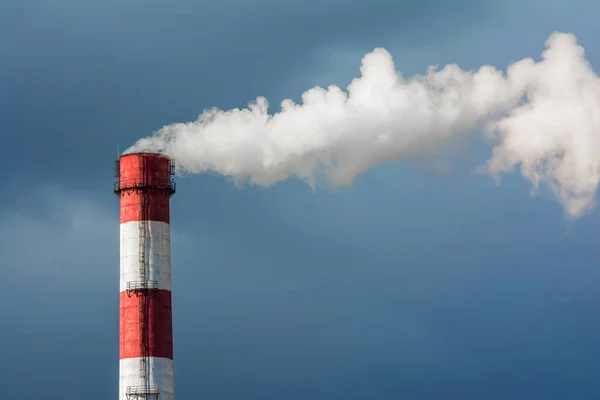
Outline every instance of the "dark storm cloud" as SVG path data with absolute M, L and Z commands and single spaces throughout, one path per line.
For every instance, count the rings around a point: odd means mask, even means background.
M 439 30 L 452 8 L 438 5 L 434 7 L 413 0 L 392 4 L 386 1 L 368 2 L 317 2 L 285 4 L 271 1 L 215 3 L 178 2 L 171 3 L 111 2 L 12 2 L 4 6 L 4 23 L 0 29 L 0 55 L 3 71 L 0 77 L 0 122 L 7 135 L 0 155 L 20 160 L 20 173 L 34 180 L 49 179 L 92 187 L 92 181 L 105 174 L 104 165 L 109 165 L 120 143 L 122 149 L 165 124 L 196 117 L 204 107 L 237 105 L 257 96 L 276 94 L 276 86 L 289 70 L 303 60 L 314 46 L 341 40 L 357 42 L 366 38 L 420 27 L 415 21 L 425 18 Z M 461 3 L 469 13 L 452 14 L 454 22 L 485 17 L 485 9 L 478 0 Z M 413 41 L 433 33 L 423 28 L 417 33 L 410 34 Z

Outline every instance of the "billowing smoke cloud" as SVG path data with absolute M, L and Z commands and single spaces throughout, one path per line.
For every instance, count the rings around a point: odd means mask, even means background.
M 593 206 L 600 175 L 600 81 L 585 58 L 583 49 L 572 34 L 555 33 L 549 37 L 540 61 L 527 58 L 510 65 L 505 72 L 486 65 L 475 71 L 464 71 L 454 64 L 440 69 L 430 67 L 426 74 L 405 78 L 396 70 L 391 54 L 379 48 L 364 56 L 360 70 L 361 76 L 353 80 L 345 91 L 336 86 L 310 89 L 302 95 L 302 104 L 284 99 L 279 113 L 269 114 L 267 99 L 259 97 L 245 109 L 220 110 L 216 109 L 205 110 L 196 121 L 165 126 L 154 135 L 140 140 L 125 152 L 151 151 L 164 153 L 176 159 L 179 168 L 190 173 L 214 172 L 256 184 L 269 185 L 294 175 L 314 185 L 315 176 L 322 172 L 335 185 L 348 185 L 359 174 L 385 161 L 433 153 L 444 143 L 475 132 L 483 132 L 493 143 L 492 155 L 485 168 L 494 177 L 519 167 L 523 176 L 536 188 L 542 183 L 548 184 L 569 217 L 578 217 Z

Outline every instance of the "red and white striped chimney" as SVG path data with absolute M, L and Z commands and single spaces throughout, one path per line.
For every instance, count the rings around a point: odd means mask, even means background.
M 122 155 L 115 166 L 117 180 L 114 190 L 120 199 L 120 363 L 119 400 L 157 399 L 174 400 L 171 286 L 170 231 L 170 218 L 169 201 L 175 190 L 173 161 L 163 155 L 150 153 L 137 153 Z

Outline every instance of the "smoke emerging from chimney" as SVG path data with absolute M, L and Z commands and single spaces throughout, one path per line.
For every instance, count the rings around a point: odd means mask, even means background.
M 189 173 L 215 172 L 239 180 L 267 186 L 295 175 L 314 186 L 316 174 L 321 170 L 332 184 L 339 186 L 351 184 L 356 176 L 385 161 L 433 153 L 445 143 L 479 131 L 493 143 L 492 155 L 484 168 L 494 178 L 517 167 L 535 189 L 544 182 L 549 187 L 569 217 L 578 218 L 593 206 L 600 175 L 600 81 L 585 58 L 584 51 L 572 34 L 554 33 L 548 39 L 540 61 L 527 58 L 508 66 L 505 73 L 487 64 L 475 71 L 466 71 L 453 64 L 440 69 L 431 66 L 425 74 L 406 78 L 396 71 L 392 57 L 385 49 L 377 48 L 363 57 L 359 78 L 354 78 L 345 91 L 336 86 L 311 88 L 303 94 L 301 105 L 284 99 L 279 113 L 268 114 L 268 101 L 260 96 L 246 108 L 224 111 L 216 108 L 205 110 L 196 121 L 165 126 L 154 135 L 140 140 L 125 152 L 151 151 L 164 153 L 176 159 L 179 169 Z

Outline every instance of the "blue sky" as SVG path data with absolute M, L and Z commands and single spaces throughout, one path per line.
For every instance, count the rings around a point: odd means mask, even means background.
M 560 207 L 546 191 L 532 197 L 528 184 L 517 174 L 507 176 L 498 187 L 488 176 L 471 175 L 466 167 L 451 175 L 436 174 L 406 163 L 390 163 L 361 176 L 351 188 L 313 192 L 303 183 L 291 179 L 267 189 L 250 186 L 239 188 L 223 177 L 207 175 L 181 179 L 172 202 L 174 339 L 176 393 L 179 398 L 232 399 L 567 399 L 599 399 L 600 354 L 598 304 L 600 216 L 596 210 L 574 223 L 565 223 Z M 346 84 L 358 74 L 361 56 L 375 47 L 388 48 L 403 74 L 421 73 L 431 64 L 459 63 L 465 69 L 489 63 L 501 67 L 526 56 L 539 57 L 545 39 L 555 30 L 575 32 L 593 66 L 600 65 L 600 54 L 595 43 L 600 31 L 595 19 L 600 7 L 592 1 L 351 1 L 255 2 L 62 1 L 4 0 L 0 6 L 0 154 L 7 169 L 0 176 L 4 194 L 0 199 L 0 262 L 4 276 L 0 298 L 0 373 L 4 398 L 31 399 L 42 397 L 116 399 L 118 386 L 118 200 L 112 193 L 112 167 L 118 151 L 166 124 L 194 119 L 205 107 L 237 108 L 262 94 L 275 106 L 284 98 L 298 99 L 303 91 L 315 85 Z M 470 167 L 486 159 L 490 149 L 482 146 L 463 163 Z

